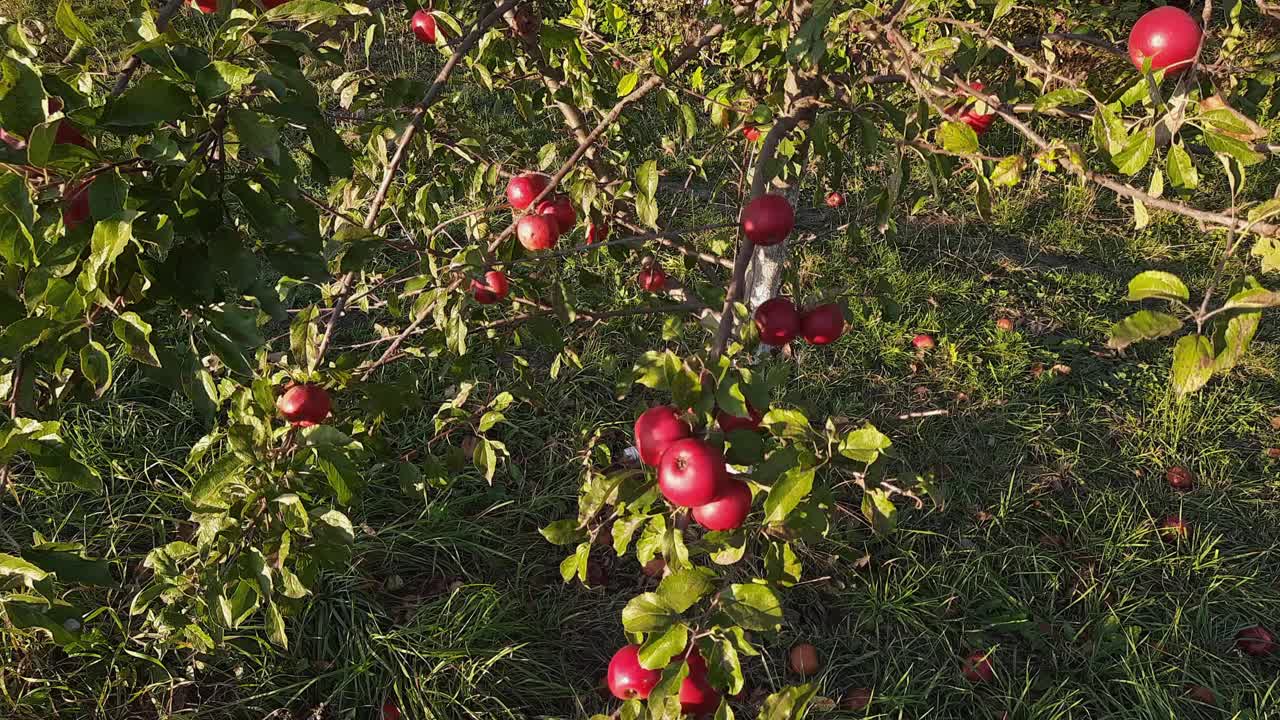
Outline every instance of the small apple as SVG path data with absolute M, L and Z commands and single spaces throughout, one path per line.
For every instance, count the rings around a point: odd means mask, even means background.
M 69 230 L 77 227 L 85 222 L 90 218 L 91 210 L 89 202 L 89 190 L 93 181 L 90 179 L 70 189 L 63 201 L 62 216 L 64 224 Z
M 437 33 L 436 20 L 430 11 L 423 9 L 419 9 L 413 14 L 411 22 L 411 28 L 413 33 L 419 42 L 430 45 L 435 45 Z
M 517 223 L 517 237 L 522 246 L 531 251 L 547 250 L 555 246 L 559 233 L 556 220 L 549 216 L 536 214 L 523 216 Z
M 1194 485 L 1194 480 L 1192 474 L 1185 468 L 1181 466 L 1171 466 L 1166 472 L 1166 478 L 1169 485 L 1173 489 L 1181 491 L 1188 491 L 1193 489 Z
M 965 678 L 970 681 L 976 683 L 991 681 L 994 677 L 994 669 L 989 658 L 991 654 L 976 650 L 965 658 L 962 665 L 962 671 Z
M 607 223 L 603 222 L 599 223 L 592 222 L 588 224 L 586 234 L 586 243 L 590 245 L 602 242 L 607 238 L 609 228 Z
M 308 427 L 320 424 L 330 415 L 332 405 L 329 394 L 321 386 L 310 384 L 297 384 L 287 389 L 276 402 L 277 409 L 284 418 L 296 427 Z
M 635 698 L 646 699 L 662 677 L 661 669 L 646 670 L 640 663 L 638 655 L 639 646 L 630 644 L 618 650 L 613 656 L 608 666 L 607 683 L 612 694 L 619 699 L 628 700 Z
M 1003 332 L 1013 332 L 1015 328 L 1015 325 L 1012 319 L 1007 317 L 1002 317 L 996 320 L 997 329 Z
M 191 0 L 191 4 L 197 8 L 202 13 L 209 14 L 216 13 L 218 8 L 218 0 Z
M 1276 640 L 1270 631 L 1260 625 L 1243 628 L 1235 635 L 1236 647 L 1245 654 L 1256 657 L 1263 657 L 1271 655 L 1276 649 Z
M 506 297 L 509 291 L 509 282 L 507 277 L 503 272 L 496 270 L 487 271 L 482 279 L 473 279 L 471 285 L 472 296 L 478 303 L 487 305 L 496 303 Z
M 838 208 L 845 205 L 845 198 L 843 194 L 837 191 L 831 191 L 825 198 L 826 205 L 831 208 Z
M 836 303 L 827 303 L 806 311 L 801 317 L 800 328 L 802 336 L 809 342 L 816 345 L 825 345 L 836 341 L 843 333 L 845 329 L 845 322 L 842 309 Z
M 777 194 L 763 194 L 750 201 L 743 209 L 741 219 L 741 227 L 744 235 L 756 245 L 771 246 L 782 242 L 793 229 L 795 221 L 794 210 L 787 199 Z
M 748 125 L 743 127 L 742 132 L 745 138 L 750 142 L 756 142 L 760 136 L 760 130 L 753 126 Z
M 401 712 L 397 704 L 392 700 L 386 700 L 382 706 L 381 711 L 381 720 L 400 720 L 401 716 Z
M 1188 697 L 1197 702 L 1208 705 L 1216 705 L 1216 694 L 1209 688 L 1195 684 L 1186 684 L 1185 690 Z
M 55 136 L 54 143 L 76 145 L 83 148 L 90 149 L 90 143 L 73 123 L 64 118 L 59 123 Z
M 748 417 L 740 417 L 727 413 L 722 410 L 717 410 L 716 421 L 722 431 L 728 433 L 738 430 L 754 430 L 758 429 L 764 414 L 747 402 Z
M 789 650 L 789 667 L 792 672 L 803 677 L 811 676 L 819 671 L 820 665 L 816 648 L 810 643 L 798 643 Z
M 1184 539 L 1190 536 L 1191 532 L 1191 526 L 1182 518 L 1178 516 L 1168 516 L 1162 522 L 1160 528 L 1160 532 L 1163 538 L 1169 542 L 1174 542 L 1180 538 Z
M 674 441 L 689 437 L 692 431 L 689 425 L 682 419 L 676 408 L 669 406 L 657 406 L 647 410 L 638 417 L 634 425 L 634 438 L 636 447 L 642 463 L 653 466 L 657 465 L 668 446 Z
M 664 575 L 666 567 L 666 560 L 658 555 L 642 566 L 642 573 L 649 578 L 660 578 Z
M 509 203 L 515 210 L 524 210 L 528 208 L 536 197 L 540 195 L 546 188 L 548 184 L 548 178 L 542 174 L 534 173 L 527 173 L 511 177 L 509 181 L 506 192 Z
M 667 276 L 661 267 L 654 266 L 650 266 L 642 269 L 637 278 L 638 283 L 643 290 L 650 292 L 661 292 L 666 286 Z
M 928 334 L 921 333 L 914 336 L 912 340 L 912 345 L 918 350 L 922 351 L 931 349 L 935 347 L 935 340 Z
M 1199 50 L 1202 33 L 1198 24 L 1186 11 L 1172 6 L 1163 6 L 1151 10 L 1138 19 L 1132 27 L 1128 40 L 1128 54 L 1135 68 L 1141 71 L 1146 58 L 1150 58 L 1152 71 L 1164 69 L 1166 77 L 1172 77 L 1180 74 L 1189 68 Z
M 801 316 L 791 299 L 782 296 L 773 298 L 758 306 L 754 314 L 754 318 L 762 342 L 768 345 L 779 346 L 788 344 L 800 332 Z
M 612 61 L 612 67 L 615 69 L 621 69 L 623 64 L 620 58 L 614 58 Z
M 865 709 L 871 704 L 873 693 L 872 689 L 864 687 L 858 687 L 847 691 L 841 701 L 840 706 L 844 710 L 857 712 Z
M 977 106 L 971 103 L 965 103 L 952 107 L 949 114 L 956 120 L 970 126 L 979 137 L 985 133 L 997 116 L 994 112 L 981 113 L 977 111 Z M 974 90 L 981 91 L 985 90 L 982 82 L 975 82 L 968 83 Z
M 720 703 L 720 695 L 710 684 L 707 677 L 708 673 L 705 661 L 695 646 L 686 660 L 689 668 L 688 675 L 682 682 L 678 695 L 681 707 L 681 713 L 698 717 L 709 715 L 716 711 Z
M 710 502 L 696 507 L 692 511 L 693 518 L 706 529 L 714 531 L 727 531 L 739 528 L 750 513 L 752 494 L 750 488 L 745 482 L 732 478 L 722 479 L 722 488 L 718 496 Z
M 556 222 L 561 234 L 568 232 L 572 229 L 576 222 L 576 212 L 569 197 L 564 195 L 556 195 L 548 199 L 541 201 L 537 207 L 537 214 L 551 216 Z
M 720 452 L 698 438 L 686 437 L 670 442 L 658 462 L 658 486 L 663 495 L 671 504 L 681 507 L 696 507 L 709 503 L 719 495 L 726 473 L 724 459 Z

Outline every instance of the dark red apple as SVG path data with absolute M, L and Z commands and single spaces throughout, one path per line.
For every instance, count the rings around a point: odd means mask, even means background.
M 607 237 L 609 228 L 607 223 L 602 222 L 598 224 L 594 222 L 588 224 L 586 235 L 586 243 L 590 245 L 599 242 L 603 242 Z
M 763 194 L 750 201 L 743 210 L 741 218 L 741 225 L 744 235 L 756 245 L 771 246 L 782 242 L 793 229 L 795 220 L 794 211 L 789 201 L 780 195 L 772 194 Z
M 789 343 L 800 332 L 801 316 L 791 299 L 782 296 L 773 298 L 758 306 L 754 314 L 754 318 L 762 342 L 768 345 L 779 346 Z
M 709 684 L 706 664 L 695 646 L 687 659 L 689 670 L 688 676 L 682 681 L 678 696 L 683 714 L 701 717 L 715 713 L 720 703 L 720 694 Z
M 576 222 L 576 212 L 570 198 L 564 195 L 556 195 L 539 203 L 537 207 L 537 214 L 551 216 L 556 222 L 561 234 L 571 231 Z
M 268 10 L 271 10 L 275 8 L 285 4 L 291 0 L 263 0 L 264 7 Z
M 64 197 L 62 215 L 65 226 L 69 229 L 73 229 L 82 224 L 90 218 L 89 190 L 93 180 L 88 180 L 70 189 L 68 194 Z
M 472 296 L 479 304 L 493 304 L 505 298 L 509 291 L 509 282 L 507 277 L 503 272 L 496 270 L 487 271 L 482 279 L 473 279 L 471 285 Z
M 935 347 L 935 341 L 930 335 L 921 333 L 913 337 L 912 344 L 917 350 L 927 350 Z
M 1150 58 L 1152 71 L 1164 69 L 1167 77 L 1177 76 L 1189 68 L 1199 49 L 1202 34 L 1198 23 L 1184 10 L 1169 5 L 1153 9 L 1146 13 L 1133 25 L 1128 40 L 1128 54 L 1135 68 L 1142 70 L 1145 58 Z
M 512 177 L 509 181 L 506 192 L 509 203 L 515 210 L 524 210 L 528 208 L 536 197 L 544 191 L 548 184 L 548 177 L 535 173 L 526 173 Z
M 1236 647 L 1242 652 L 1253 657 L 1263 657 L 1271 655 L 1276 649 L 1276 642 L 1272 633 L 1260 625 L 1255 625 L 1241 630 L 1235 635 Z
M 89 150 L 90 144 L 81 132 L 68 120 L 64 118 L 59 123 L 55 136 L 54 144 L 67 144 L 76 145 Z
M 547 250 L 555 246 L 559 233 L 558 227 L 555 219 L 549 216 L 536 214 L 523 216 L 517 223 L 517 237 L 522 246 L 531 251 Z
M 1169 468 L 1166 473 L 1166 478 L 1170 487 L 1176 490 L 1183 491 L 1188 491 L 1193 489 L 1194 485 L 1194 480 L 1192 474 L 1185 468 L 1181 466 L 1174 466 Z
M 818 672 L 820 665 L 816 648 L 810 643 L 798 643 L 789 650 L 789 666 L 792 672 L 803 677 L 809 676 Z
M 215 13 L 218 8 L 218 0 L 191 0 L 191 4 L 195 6 L 201 12 L 207 14 Z
M 991 681 L 994 677 L 994 668 L 990 661 L 989 654 L 981 651 L 975 651 L 966 657 L 962 665 L 962 671 L 965 678 L 970 681 L 976 683 Z
M 838 208 L 845 205 L 845 198 L 842 193 L 835 191 L 831 191 L 826 197 L 825 201 L 827 206 L 831 208 Z
M 754 126 L 747 125 L 743 127 L 742 132 L 745 138 L 750 142 L 754 142 L 758 140 L 760 136 L 760 131 Z
M 381 720 L 400 720 L 401 716 L 401 712 L 397 705 L 394 701 L 389 700 L 383 703 L 381 711 Z
M 1216 705 L 1216 694 L 1209 688 L 1195 684 L 1187 684 L 1185 688 L 1187 696 L 1197 702 L 1208 705 Z
M 638 656 L 639 646 L 629 644 L 618 650 L 613 656 L 608 666 L 607 683 L 612 694 L 619 699 L 628 700 L 635 698 L 646 699 L 661 678 L 661 669 L 645 669 L 640 663 Z
M 870 688 L 862 687 L 850 689 L 841 700 L 840 705 L 842 709 L 855 712 L 863 710 L 870 705 L 873 696 L 873 692 Z
M 698 438 L 688 437 L 670 442 L 658 462 L 658 486 L 664 497 L 674 505 L 682 507 L 696 507 L 709 503 L 719 495 L 722 483 L 727 474 L 723 457 L 720 452 Z
M 714 531 L 727 531 L 739 528 L 750 513 L 752 494 L 750 488 L 745 482 L 730 477 L 721 480 L 721 489 L 719 495 L 710 502 L 696 507 L 692 511 L 693 518 L 706 529 Z
M 977 105 L 970 103 L 958 105 L 952 108 L 950 113 L 954 119 L 970 126 L 979 136 L 985 133 L 997 116 L 994 112 L 981 113 L 977 111 Z M 972 82 L 968 85 L 979 92 L 985 89 L 982 82 Z
M 436 41 L 436 21 L 432 13 L 424 9 L 419 9 L 413 14 L 411 22 L 411 29 L 418 41 L 425 44 L 434 45 Z
M 652 466 L 657 465 L 664 452 L 671 443 L 677 440 L 689 437 L 692 431 L 689 425 L 682 419 L 676 408 L 669 406 L 658 406 L 648 409 L 638 417 L 634 425 L 634 436 L 636 448 L 642 462 Z
M 637 278 L 639 284 L 642 289 L 649 292 L 658 292 L 663 290 L 666 286 L 667 276 L 661 267 L 654 266 L 650 266 L 642 269 Z
M 802 315 L 800 325 L 801 334 L 810 344 L 821 345 L 829 344 L 835 341 L 843 334 L 845 327 L 845 322 L 842 309 L 836 303 L 828 303 L 816 307 L 809 310 Z
M 277 409 L 284 418 L 295 426 L 308 427 L 320 424 L 329 416 L 332 407 L 329 394 L 320 386 L 311 384 L 297 384 L 287 389 L 277 401 Z
M 722 410 L 717 410 L 716 417 L 717 423 L 723 432 L 728 433 L 738 430 L 754 430 L 758 428 L 763 417 L 763 413 L 747 403 L 748 417 L 740 417 L 727 413 Z
M 1173 542 L 1180 538 L 1185 539 L 1189 537 L 1191 533 L 1191 525 L 1181 517 L 1172 515 L 1165 518 L 1162 522 L 1160 528 L 1160 532 L 1162 536 L 1166 541 Z

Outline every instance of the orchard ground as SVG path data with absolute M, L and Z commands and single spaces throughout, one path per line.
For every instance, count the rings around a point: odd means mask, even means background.
M 1214 258 L 1212 241 L 1190 222 L 1157 213 L 1141 232 L 1111 195 L 1042 175 L 998 197 L 989 223 L 955 187 L 936 197 L 926 183 L 914 183 L 886 238 L 876 232 L 873 206 L 887 169 L 871 161 L 844 183 L 845 207 L 827 209 L 825 184 L 806 183 L 793 248 L 804 286 L 848 289 L 853 321 L 847 334 L 830 347 L 795 346 L 795 357 L 774 356 L 763 367 L 790 377 L 774 405 L 803 407 L 812 417 L 870 418 L 916 466 L 935 469 L 948 495 L 944 506 L 900 504 L 896 534 L 874 537 L 847 491 L 827 544 L 802 556 L 808 582 L 787 591 L 785 631 L 764 643 L 769 656 L 746 660 L 750 698 L 783 685 L 789 647 L 804 640 L 818 647 L 820 696 L 836 701 L 851 688 L 873 688 L 872 717 L 1110 718 L 1265 717 L 1280 696 L 1280 658 L 1246 658 L 1232 648 L 1232 635 L 1247 624 L 1280 624 L 1280 460 L 1267 452 L 1280 446 L 1280 341 L 1273 323 L 1263 323 L 1245 363 L 1201 392 L 1177 400 L 1168 389 L 1169 346 L 1141 344 L 1122 357 L 1104 349 L 1107 328 L 1126 313 L 1125 284 L 1138 270 L 1163 268 L 1202 288 Z M 328 576 L 304 615 L 293 620 L 286 652 L 247 632 L 217 656 L 145 656 L 129 637 L 140 629 L 127 613 L 145 551 L 191 531 L 180 498 L 193 480 L 182 471 L 190 446 L 205 432 L 190 408 L 131 368 L 101 401 L 70 413 L 67 434 L 108 481 L 103 496 L 53 492 L 7 497 L 0 541 L 16 546 L 34 533 L 84 541 L 92 553 L 129 559 L 112 567 L 123 588 L 104 596 L 98 640 L 71 656 L 0 631 L 0 716 L 37 718 L 41 686 L 70 717 L 373 718 L 388 695 L 407 708 L 431 707 L 442 717 L 580 717 L 617 707 L 598 692 L 611 653 L 624 642 L 618 618 L 625 601 L 654 582 L 603 545 L 592 551 L 599 572 L 591 590 L 559 580 L 562 550 L 543 542 L 536 529 L 573 512 L 579 482 L 577 452 L 598 425 L 612 425 L 618 452 L 636 414 L 667 398 L 635 392 L 617 401 L 639 348 L 701 348 L 705 333 L 655 317 L 591 325 L 531 324 L 521 339 L 537 348 L 540 403 L 513 405 L 502 437 L 512 454 L 490 486 L 470 466 L 422 493 L 405 493 L 392 465 L 370 467 L 361 503 L 350 514 L 363 530 L 350 572 Z M 685 227 L 732 220 L 738 207 L 742 135 L 703 128 L 696 150 L 707 153 L 706 176 L 684 187 L 689 157 L 663 156 L 662 225 Z M 401 452 L 467 446 L 465 436 L 436 437 L 432 418 L 445 392 L 433 360 L 420 360 L 388 369 L 413 387 L 395 432 Z M 553 269 L 605 309 L 638 296 L 634 268 L 603 252 L 575 257 Z M 475 106 L 473 116 L 506 149 L 567 142 L 556 117 L 525 124 L 508 107 Z M 465 361 L 487 369 L 496 387 L 519 382 L 500 344 L 478 344 Z M 383 49 L 389 72 L 430 72 L 437 60 L 407 44 Z M 993 650 L 994 681 L 975 686 L 961 675 L 962 660 L 974 650 Z M 1205 163 L 1197 203 L 1225 207 L 1230 199 L 1217 164 Z M 982 141 L 993 155 L 1012 153 L 1022 143 L 998 121 Z M 1163 517 L 1179 514 L 1192 525 L 1189 539 L 1166 543 L 1156 530 Z M 1171 464 L 1190 468 L 1196 487 L 1180 494 L 1163 477 Z M 666 273 L 682 281 L 705 271 L 660 251 Z M 1275 187 L 1280 165 L 1274 160 L 1252 170 L 1256 187 Z M 724 231 L 699 238 L 701 248 L 725 255 L 734 237 Z M 1213 689 L 1216 708 L 1189 699 L 1187 684 Z M 627 131 L 662 137 L 637 111 Z M 910 340 L 923 331 L 938 345 L 917 353 Z M 357 342 L 370 331 L 353 322 L 340 339 Z M 20 684 L 28 704 L 12 704 Z

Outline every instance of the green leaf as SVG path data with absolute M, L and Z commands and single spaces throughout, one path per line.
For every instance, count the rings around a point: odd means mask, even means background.
M 619 97 L 623 97 L 631 93 L 637 87 L 639 80 L 639 74 L 636 72 L 632 72 L 623 76 L 618 83 L 615 94 Z
M 1181 337 L 1175 346 L 1171 377 L 1172 386 L 1177 393 L 1185 394 L 1197 391 L 1209 381 L 1214 370 L 1215 363 L 1212 344 L 1209 338 L 1196 334 Z
M 805 716 L 817 691 L 816 687 L 810 684 L 788 687 L 767 697 L 763 705 L 758 720 L 799 720 Z
M 832 11 L 828 9 L 824 11 L 814 11 L 811 17 L 807 18 L 795 34 L 786 52 L 786 58 L 789 65 L 802 64 L 813 66 L 817 65 L 826 52 L 827 46 L 824 35 L 831 18 Z
M 840 444 L 839 450 L 841 454 L 856 461 L 870 465 L 877 460 L 881 452 L 888 449 L 892 444 L 891 440 L 868 422 L 862 427 L 847 434 Z
M 54 19 L 57 26 L 68 39 L 90 45 L 96 44 L 96 37 L 92 30 L 82 21 L 77 17 L 68 0 L 61 0 L 58 5 Z
M 896 529 L 896 509 L 885 490 L 878 488 L 867 488 L 864 492 L 861 507 L 864 516 L 871 525 L 874 532 L 881 535 L 889 535 Z
M 258 113 L 243 109 L 234 109 L 229 114 L 231 124 L 244 147 L 258 157 L 268 160 L 277 166 L 280 162 L 279 130 Z
M 641 666 L 647 669 L 658 669 L 666 667 L 674 657 L 680 653 L 687 647 L 689 639 L 688 628 L 682 623 L 674 623 L 663 631 L 650 633 L 645 642 L 639 650 L 638 657 Z
M 148 73 L 126 92 L 108 103 L 102 118 L 102 124 L 129 127 L 147 127 L 177 121 L 195 113 L 195 109 L 187 92 L 159 73 Z
M 775 591 L 766 586 L 757 584 L 732 584 L 729 589 L 720 595 L 723 610 L 732 622 L 747 630 L 768 631 L 777 631 L 781 626 L 783 614 L 780 600 Z
M 647 592 L 633 598 L 624 608 L 622 614 L 623 628 L 629 633 L 646 633 L 664 630 L 679 619 L 679 614 L 665 602 L 661 596 L 653 592 Z
M 100 221 L 95 225 L 91 243 L 91 251 L 83 266 L 77 285 L 83 292 L 88 293 L 97 289 L 99 276 L 103 271 L 111 269 L 115 261 L 133 239 L 132 219 L 113 218 Z
M 1177 188 L 1187 190 L 1193 189 L 1198 186 L 1199 179 L 1197 170 L 1188 152 L 1178 143 L 1169 148 L 1166 166 L 1166 171 L 1172 184 Z
M 775 408 L 768 411 L 762 419 L 761 425 L 770 428 L 775 434 L 791 438 L 805 438 L 812 430 L 808 419 L 801 411 L 779 408 Z
M 96 341 L 91 341 L 80 349 L 80 371 L 95 388 L 95 396 L 100 397 L 111 384 L 113 375 L 111 357 L 102 344 Z
M 335 18 L 348 13 L 342 6 L 321 0 L 291 0 L 265 12 L 264 18 L 271 21 L 290 21 L 308 23 Z
M 810 467 L 796 466 L 786 471 L 771 488 L 764 502 L 765 524 L 781 524 L 795 507 L 811 492 L 815 475 L 815 469 Z
M 1216 352 L 1213 371 L 1221 373 L 1231 370 L 1244 356 L 1260 324 L 1262 312 L 1234 312 L 1227 315 L 1220 315 L 1214 322 L 1213 344 Z
M 223 61 L 215 60 L 196 74 L 195 81 L 196 90 L 203 101 L 208 102 L 229 94 L 237 94 L 253 82 L 257 75 L 257 71 L 246 67 Z
M 1127 300 L 1136 301 L 1153 298 L 1187 301 L 1189 297 L 1189 291 L 1185 284 L 1175 275 L 1167 272 L 1150 270 L 1140 273 L 1129 282 Z
M 1273 291 L 1262 288 L 1248 288 L 1237 293 L 1230 297 L 1223 307 L 1225 309 L 1260 309 L 1280 306 L 1280 292 Z
M 1083 92 L 1070 88 L 1062 88 L 1045 94 L 1036 99 L 1034 103 L 1035 111 L 1040 112 L 1066 105 L 1074 105 L 1082 103 L 1088 100 L 1089 96 Z
M 950 152 L 966 155 L 976 153 L 979 148 L 978 136 L 972 127 L 964 123 L 952 121 L 944 121 L 939 128 L 938 137 L 944 149 Z
M 540 529 L 540 534 L 549 542 L 556 545 L 568 545 L 583 542 L 589 537 L 586 530 L 579 527 L 578 521 L 574 519 L 563 519 L 555 521 Z
M 1262 271 L 1267 272 L 1280 271 L 1280 239 L 1268 237 L 1260 237 L 1251 250 L 1251 255 L 1259 258 Z
M 150 340 L 152 327 L 133 311 L 127 311 L 116 317 L 113 321 L 112 326 L 115 336 L 127 346 L 130 355 L 135 359 L 146 364 L 159 367 L 160 363 L 155 350 Z
M 1113 161 L 1120 172 L 1129 175 L 1134 175 L 1145 167 L 1154 151 L 1155 147 L 1155 138 L 1153 129 L 1148 129 L 1129 137 L 1123 148 L 1114 156 Z
M 1103 104 L 1096 109 L 1092 125 L 1092 130 L 1095 142 L 1099 149 L 1114 157 L 1124 148 L 1128 141 L 1127 131 L 1123 123 L 1111 109 Z
M 1025 157 L 1018 155 L 1004 157 L 993 169 L 989 179 L 992 187 L 1011 187 L 1020 182 L 1025 166 Z
M 1135 313 L 1113 325 L 1109 334 L 1108 347 L 1121 350 L 1135 342 L 1167 336 L 1179 330 L 1183 324 L 1180 319 L 1165 313 L 1144 310 Z
M 37 566 L 21 558 L 0 552 L 0 576 L 20 577 L 24 584 L 29 586 L 44 579 L 49 574 Z
M 1221 134 L 1207 128 L 1203 135 L 1206 146 L 1215 153 L 1233 158 L 1243 166 L 1251 166 L 1266 161 L 1266 156 L 1256 151 L 1247 143 L 1238 139 Z
M 267 634 L 270 641 L 281 648 L 288 648 L 288 639 L 283 618 L 278 607 L 274 601 L 268 601 L 266 609 L 265 618 Z
M 339 544 L 348 546 L 354 543 L 355 535 L 353 525 L 347 516 L 338 510 L 329 510 L 312 519 L 316 541 L 322 543 Z
M 225 455 L 214 462 L 202 475 L 192 488 L 190 495 L 192 502 L 198 506 L 219 507 L 224 508 L 229 506 L 226 500 L 221 496 L 221 492 L 225 486 L 243 477 L 243 473 L 246 463 L 239 455 L 233 453 Z
M 648 515 L 636 515 L 615 520 L 611 528 L 612 541 L 616 554 L 620 557 L 625 554 L 636 531 L 650 520 Z
M 660 582 L 657 593 L 667 605 L 677 613 L 684 613 L 714 588 L 715 574 L 706 568 L 689 568 L 679 570 L 663 578 Z
M 45 543 L 36 547 L 23 549 L 22 558 L 44 570 L 55 574 L 60 583 L 116 588 L 117 584 L 111 573 L 108 560 L 87 558 L 78 553 L 79 545 Z

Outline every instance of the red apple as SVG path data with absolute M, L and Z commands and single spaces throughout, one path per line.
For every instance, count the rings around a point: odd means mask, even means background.
M 1187 696 L 1197 702 L 1208 705 L 1216 705 L 1216 694 L 1209 688 L 1195 684 L 1187 684 L 1185 688 Z
M 720 695 L 710 684 L 707 678 L 707 669 L 705 661 L 695 647 L 687 658 L 689 669 L 688 676 L 683 680 L 678 694 L 683 714 L 701 717 L 715 713 L 720 703 Z
M 845 322 L 842 309 L 836 303 L 827 303 L 811 309 L 802 315 L 800 324 L 801 334 L 808 342 L 817 345 L 829 344 L 835 341 L 843 334 L 845 327 Z
M 612 61 L 612 67 L 615 69 L 621 69 L 622 65 L 622 61 L 618 58 L 614 58 Z
M 392 700 L 388 700 L 383 704 L 381 712 L 381 720 L 400 720 L 401 716 L 401 712 L 396 703 Z
M 608 224 L 604 222 L 598 223 L 592 222 L 588 224 L 586 235 L 586 243 L 590 245 L 599 242 L 603 242 L 607 237 L 609 229 Z
M 1011 318 L 1001 317 L 996 322 L 997 329 L 1003 332 L 1012 332 L 1015 328 L 1015 324 Z
M 760 131 L 754 126 L 747 125 L 743 127 L 742 132 L 745 138 L 750 142 L 754 142 L 758 140 L 760 136 Z
M 648 465 L 657 465 L 664 452 L 671 443 L 677 440 L 689 437 L 692 431 L 689 425 L 682 419 L 676 408 L 669 406 L 659 406 L 648 409 L 638 417 L 634 426 L 634 438 L 636 447 L 642 462 Z
M 413 14 L 411 22 L 411 28 L 418 41 L 425 44 L 434 45 L 436 41 L 436 21 L 433 14 L 427 10 L 423 9 L 419 9 Z
M 320 424 L 328 417 L 331 411 L 331 400 L 329 395 L 321 386 L 309 384 L 300 384 L 289 387 L 277 401 L 277 409 L 284 418 L 295 426 L 308 427 Z
M 1135 68 L 1142 70 L 1145 58 L 1150 58 L 1152 71 L 1165 69 L 1165 75 L 1171 77 L 1180 74 L 1190 67 L 1199 49 L 1202 32 L 1196 21 L 1186 11 L 1170 6 L 1163 6 L 1151 10 L 1143 15 L 1132 27 L 1128 41 L 1128 54 Z
M 763 417 L 763 413 L 747 403 L 748 417 L 740 417 L 727 413 L 722 410 L 717 410 L 716 417 L 717 423 L 723 432 L 728 433 L 741 429 L 754 430 L 758 428 Z
M 1162 536 L 1166 541 L 1173 542 L 1180 538 L 1186 539 L 1191 533 L 1191 526 L 1182 518 L 1178 516 L 1168 516 L 1162 522 L 1160 528 L 1160 532 Z
M 989 659 L 989 654 L 981 651 L 976 651 L 965 657 L 962 667 L 962 671 L 965 678 L 973 683 L 988 682 L 994 678 L 994 669 Z
M 642 573 L 647 577 L 656 579 L 661 577 L 665 574 L 666 564 L 665 559 L 660 556 L 653 558 L 642 566 Z
M 565 233 L 572 229 L 576 222 L 576 212 L 569 197 L 564 195 L 556 195 L 539 203 L 537 207 L 537 214 L 551 216 L 556 222 L 560 233 Z
M 820 665 L 816 648 L 810 643 L 798 643 L 789 650 L 789 667 L 792 672 L 803 677 L 809 676 L 818 672 Z
M 693 518 L 706 529 L 714 531 L 727 531 L 739 528 L 750 513 L 752 495 L 749 485 L 730 476 L 721 480 L 721 489 L 719 495 L 711 502 L 695 507 L 692 511 Z
M 531 251 L 547 250 L 555 246 L 559 233 L 556 222 L 552 217 L 544 215 L 526 215 L 517 222 L 517 237 L 522 246 Z
M 925 350 L 932 349 L 935 345 L 934 339 L 928 334 L 921 333 L 913 337 L 912 344 L 917 350 Z
M 845 199 L 842 193 L 835 191 L 831 191 L 826 197 L 825 201 L 827 206 L 831 208 L 838 208 L 845 205 Z
M 285 4 L 291 0 L 263 0 L 263 5 L 267 10 L 271 10 L 284 4 Z
M 59 123 L 55 136 L 54 144 L 67 144 L 76 145 L 89 150 L 90 144 L 80 131 L 69 120 L 63 119 Z
M 505 298 L 509 291 L 509 280 L 503 272 L 496 270 L 487 271 L 482 279 L 473 279 L 471 285 L 472 296 L 479 304 L 493 304 Z
M 93 180 L 88 180 L 70 189 L 63 201 L 62 219 L 67 229 L 73 229 L 89 219 L 91 212 L 89 201 L 89 191 Z
M 774 194 L 764 194 L 750 201 L 743 210 L 741 218 L 741 225 L 744 235 L 756 245 L 771 246 L 782 242 L 793 229 L 795 220 L 793 208 L 787 198 Z
M 800 331 L 801 319 L 800 314 L 791 299 L 782 296 L 773 298 L 758 306 L 754 314 L 754 319 L 763 343 L 774 346 L 780 346 L 789 343 Z
M 870 688 L 862 687 L 850 689 L 842 699 L 840 704 L 842 709 L 855 712 L 863 710 L 870 705 L 873 696 L 873 692 Z
M 528 208 L 536 197 L 544 191 L 548 184 L 548 177 L 535 173 L 526 173 L 512 177 L 509 181 L 506 192 L 509 203 L 515 210 L 524 210 Z
M 608 666 L 607 681 L 609 689 L 615 697 L 624 700 L 637 699 L 646 699 L 661 678 L 662 669 L 646 669 L 641 666 L 638 656 L 639 646 L 629 644 L 618 650 L 613 656 Z
M 726 473 L 724 459 L 720 452 L 698 438 L 688 437 L 670 442 L 658 462 L 658 486 L 664 497 L 674 505 L 682 507 L 696 507 L 709 503 L 718 496 Z
M 1183 491 L 1188 491 L 1194 488 L 1194 480 L 1192 475 L 1186 468 L 1179 466 L 1169 467 L 1166 473 L 1166 478 L 1170 487 L 1176 490 Z
M 639 274 L 637 279 L 640 286 L 643 290 L 650 292 L 659 292 L 665 288 L 667 277 L 662 268 L 655 266 L 650 266 L 643 269 Z
M 218 8 L 218 0 L 191 0 L 191 4 L 198 8 L 200 12 L 207 14 L 215 13 Z
M 957 105 L 949 111 L 953 118 L 971 127 L 979 136 L 986 132 L 996 117 L 995 112 L 979 113 L 973 103 Z M 980 91 L 985 90 L 982 82 L 970 82 L 969 85 L 974 89 Z
M 1271 655 L 1276 649 L 1276 641 L 1271 632 L 1258 624 L 1241 630 L 1235 635 L 1236 647 L 1242 652 L 1253 657 L 1263 657 Z

